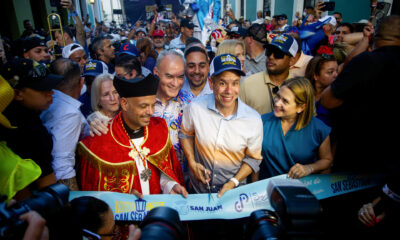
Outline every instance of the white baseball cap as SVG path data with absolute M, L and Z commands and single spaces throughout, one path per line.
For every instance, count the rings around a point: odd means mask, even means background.
M 62 57 L 65 58 L 69 58 L 71 54 L 72 55 L 75 52 L 79 50 L 81 50 L 85 51 L 83 47 L 80 45 L 76 43 L 72 43 L 68 45 L 63 48 L 62 53 Z
M 326 16 L 321 18 L 317 21 L 329 23 L 330 24 L 334 26 L 338 25 L 337 24 L 336 18 L 333 16 L 328 15 Z

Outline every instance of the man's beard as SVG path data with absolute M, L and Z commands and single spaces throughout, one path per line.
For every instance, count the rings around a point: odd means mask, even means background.
M 160 43 L 156 43 L 154 42 L 155 49 L 156 48 L 164 48 L 164 44 L 165 46 L 164 42 Z

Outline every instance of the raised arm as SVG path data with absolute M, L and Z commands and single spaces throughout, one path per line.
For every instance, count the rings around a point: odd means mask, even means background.
M 78 42 L 81 46 L 85 46 L 85 37 L 84 26 L 79 16 L 75 10 L 75 6 L 73 4 L 71 0 L 61 0 L 61 4 L 64 8 L 68 9 L 70 13 L 73 17 L 75 21 L 76 27 L 76 38 Z

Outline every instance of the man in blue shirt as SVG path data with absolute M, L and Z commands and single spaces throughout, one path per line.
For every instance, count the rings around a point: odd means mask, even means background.
M 186 44 L 186 40 L 191 37 L 193 37 L 195 25 L 190 20 L 185 18 L 186 19 L 182 19 L 180 23 L 180 35 L 176 38 L 170 41 L 169 48 L 172 49 L 178 49 L 184 52 Z
M 79 190 L 76 180 L 75 165 L 75 151 L 78 141 L 89 135 L 89 126 L 85 118 L 80 111 L 81 102 L 78 101 L 84 81 L 80 74 L 80 68 L 78 64 L 69 59 L 59 58 L 51 64 L 50 71 L 55 74 L 63 76 L 63 80 L 59 83 L 54 91 L 53 102 L 48 109 L 41 114 L 41 118 L 43 123 L 47 129 L 53 136 L 53 147 L 52 154 L 53 158 L 52 165 L 57 181 L 66 185 L 72 190 Z

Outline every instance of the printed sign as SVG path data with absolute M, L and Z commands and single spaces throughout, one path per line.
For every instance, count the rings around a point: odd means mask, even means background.
M 210 194 L 189 194 L 187 199 L 180 195 L 167 194 L 153 195 L 145 195 L 142 199 L 138 199 L 135 195 L 111 192 L 79 191 L 74 191 L 70 192 L 70 200 L 82 196 L 92 196 L 101 199 L 107 203 L 113 211 L 116 220 L 125 221 L 141 221 L 151 209 L 161 206 L 167 206 L 177 210 L 182 221 L 213 219 L 233 219 L 247 217 L 255 210 L 263 209 L 274 210 L 271 205 L 267 193 L 267 186 L 272 179 L 288 179 L 286 174 L 242 186 L 231 190 L 227 192 L 220 198 L 214 193 L 212 199 Z M 315 196 L 319 200 L 372 187 L 377 186 L 382 178 L 378 176 L 373 177 L 366 175 L 340 174 L 315 174 L 299 179 Z

